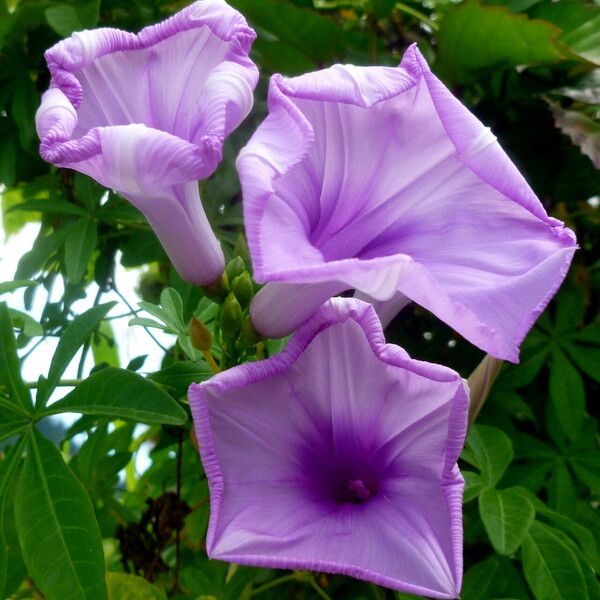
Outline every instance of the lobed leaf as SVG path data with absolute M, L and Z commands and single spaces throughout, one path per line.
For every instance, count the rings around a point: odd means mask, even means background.
M 107 416 L 113 418 L 129 419 L 146 423 L 161 423 L 175 425 L 185 424 L 187 417 L 186 413 L 177 402 L 153 382 L 130 370 L 108 367 L 93 374 L 77 386 L 62 399 L 47 408 L 44 414 L 55 414 L 63 412 L 74 412 L 89 415 Z
M 15 502 L 15 518 L 24 559 L 28 569 L 36 584 L 49 600 L 106 600 L 107 595 L 104 571 L 104 560 L 100 532 L 89 497 L 82 486 L 64 461 L 58 449 L 36 429 L 32 429 L 28 442 L 28 450 L 17 486 Z
M 479 498 L 479 511 L 490 541 L 497 552 L 504 555 L 511 555 L 519 548 L 535 516 L 535 509 L 527 497 L 514 488 L 500 491 L 492 488 L 488 488 L 482 492 Z
M 522 549 L 523 566 L 526 579 L 536 599 L 541 600 L 589 600 L 587 588 L 583 573 L 576 556 L 550 527 L 534 521 L 524 539 Z

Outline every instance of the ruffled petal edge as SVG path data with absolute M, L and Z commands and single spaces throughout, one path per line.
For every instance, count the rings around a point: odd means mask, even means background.
M 202 27 L 209 27 L 213 34 L 229 44 L 228 51 L 224 59 L 257 69 L 248 57 L 249 50 L 256 36 L 254 30 L 250 28 L 242 15 L 223 0 L 199 0 L 162 22 L 145 28 L 136 34 L 113 28 L 101 28 L 76 32 L 70 37 L 59 42 L 45 52 L 45 56 L 52 78 L 52 86 L 60 88 L 75 108 L 78 108 L 83 96 L 82 88 L 74 73 L 99 57 L 119 51 L 138 50 L 148 48 L 181 32 Z
M 210 489 L 210 516 L 207 537 L 207 552 L 214 557 L 252 566 L 279 568 L 295 568 L 345 574 L 406 592 L 440 598 L 455 598 L 460 590 L 462 575 L 462 495 L 464 482 L 456 464 L 463 445 L 466 433 L 469 399 L 467 384 L 458 373 L 444 366 L 411 359 L 403 348 L 386 343 L 382 327 L 372 305 L 353 298 L 332 298 L 299 328 L 281 353 L 266 360 L 241 365 L 220 373 L 203 383 L 190 385 L 188 394 L 202 460 Z M 215 448 L 210 422 L 207 391 L 231 391 L 274 376 L 289 368 L 320 332 L 349 319 L 354 320 L 363 330 L 375 356 L 386 364 L 405 369 L 432 380 L 442 382 L 457 382 L 449 420 L 445 462 L 440 483 L 448 506 L 456 588 L 453 594 L 427 589 L 355 566 L 326 561 L 294 560 L 276 556 L 212 555 L 212 551 L 223 497 L 224 481 Z

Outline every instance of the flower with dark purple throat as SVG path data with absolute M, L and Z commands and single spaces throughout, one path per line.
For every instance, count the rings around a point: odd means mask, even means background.
M 492 356 L 517 362 L 519 345 L 564 278 L 576 247 L 574 234 L 550 216 L 493 136 L 435 77 L 414 45 L 397 68 L 341 65 L 289 79 L 275 74 L 269 86 L 269 114 L 239 156 L 237 164 L 243 189 L 246 229 L 257 282 L 267 283 L 254 299 L 250 315 L 257 331 L 271 338 L 289 334 L 331 296 L 350 289 L 375 303 L 384 322 L 411 300 L 422 305 Z
M 237 563 L 268 567 L 301 569 L 346 574 L 396 589 L 431 597 L 454 598 L 460 591 L 462 571 L 462 527 L 461 508 L 463 481 L 456 464 L 466 432 L 468 401 L 465 383 L 456 372 L 442 366 L 412 360 L 402 348 L 386 344 L 374 307 L 359 300 L 335 298 L 326 303 L 295 333 L 282 353 L 266 360 L 237 366 L 189 389 L 189 398 L 211 496 L 211 513 L 207 537 L 208 556 Z
M 82 172 L 120 193 L 145 215 L 180 275 L 192 284 L 212 284 L 224 270 L 224 255 L 205 215 L 199 195 L 197 180 L 211 176 L 220 160 L 225 137 L 236 128 L 251 109 L 259 71 L 247 56 L 255 34 L 241 15 L 222 0 L 199 0 L 162 23 L 143 29 L 138 35 L 109 28 L 78 32 L 49 49 L 45 55 L 51 75 L 50 89 L 44 94 L 36 119 L 42 157 L 53 164 Z

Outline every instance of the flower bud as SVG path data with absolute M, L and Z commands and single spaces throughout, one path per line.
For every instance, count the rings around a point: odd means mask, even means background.
M 227 265 L 225 269 L 229 282 L 232 282 L 237 276 L 242 274 L 245 270 L 245 266 L 244 262 L 242 258 L 237 256 L 230 261 Z
M 473 423 L 488 396 L 495 381 L 503 365 L 503 361 L 487 354 L 468 378 L 468 383 L 470 391 L 469 425 Z
M 202 351 L 210 350 L 212 343 L 212 334 L 203 322 L 195 317 L 192 317 L 189 328 L 189 332 L 192 345 L 195 349 Z
M 245 271 L 242 274 L 235 277 L 231 284 L 231 290 L 239 302 L 243 309 L 248 308 L 254 294 L 254 288 L 249 272 Z
M 243 323 L 240 335 L 240 341 L 244 347 L 252 346 L 256 344 L 264 339 L 256 330 L 253 325 L 250 317 L 246 317 Z
M 202 286 L 202 290 L 205 296 L 219 304 L 223 302 L 229 291 L 228 277 L 225 271 L 216 281 L 211 284 L 206 286 Z
M 236 340 L 242 326 L 243 318 L 243 313 L 239 302 L 233 293 L 229 293 L 224 302 L 222 307 L 221 318 L 221 327 L 224 338 L 228 340 Z

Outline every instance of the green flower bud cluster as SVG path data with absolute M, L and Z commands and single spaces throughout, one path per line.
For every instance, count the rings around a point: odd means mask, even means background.
M 220 305 L 220 332 L 225 361 L 228 365 L 235 364 L 262 339 L 252 325 L 249 315 L 250 305 L 255 292 L 255 286 L 242 258 L 237 256 L 228 263 L 223 274 L 214 284 L 203 288 L 204 294 Z M 190 333 L 192 337 L 192 342 L 197 349 L 206 350 L 202 345 L 208 343 L 206 333 L 210 333 L 206 327 L 201 331 L 202 322 L 195 320 L 190 325 Z

